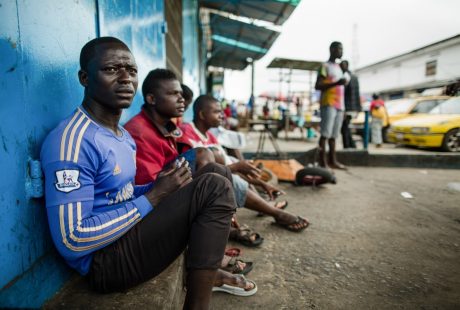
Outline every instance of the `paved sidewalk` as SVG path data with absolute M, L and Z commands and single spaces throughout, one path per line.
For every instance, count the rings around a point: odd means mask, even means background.
M 353 167 L 348 172 L 336 171 L 338 183 L 317 188 L 293 186 L 289 183 L 282 183 L 281 187 L 287 192 L 287 196 L 280 198 L 289 200 L 287 211 L 309 218 L 311 225 L 305 232 L 293 233 L 269 224 L 274 220 L 269 217 L 257 217 L 255 213 L 245 209 L 239 210 L 237 214 L 240 222 L 249 225 L 266 239 L 260 248 L 247 248 L 235 243 L 230 245 L 243 248 L 243 259 L 254 262 L 254 269 L 247 277 L 258 284 L 258 293 L 251 297 L 237 297 L 222 293 L 213 293 L 212 309 L 373 309 L 460 309 L 460 188 L 460 175 L 457 170 Z M 413 198 L 404 198 L 400 192 L 409 192 Z
M 288 133 L 288 140 L 286 140 L 286 135 L 284 131 L 279 132 L 277 142 L 280 148 L 284 152 L 305 152 L 313 149 L 317 147 L 319 137 L 308 139 L 300 134 L 300 130 L 296 130 Z M 416 154 L 427 155 L 451 155 L 453 154 L 434 149 L 421 149 L 402 146 L 398 146 L 394 144 L 385 144 L 380 148 L 376 148 L 374 144 L 369 144 L 368 148 L 368 152 L 373 155 L 376 154 L 411 154 L 418 155 Z M 259 138 L 261 133 L 257 131 L 246 132 L 247 142 L 247 146 L 241 151 L 246 152 L 256 152 L 258 145 Z M 264 146 L 264 152 L 276 152 L 270 140 L 266 139 Z M 358 136 L 355 136 L 355 140 L 357 145 L 357 150 L 363 150 L 362 142 Z M 337 142 L 338 150 L 343 150 L 341 138 L 339 138 Z

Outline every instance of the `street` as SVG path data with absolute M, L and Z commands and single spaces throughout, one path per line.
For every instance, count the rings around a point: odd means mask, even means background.
M 237 297 L 222 293 L 213 293 L 212 309 L 460 309 L 460 193 L 459 189 L 460 173 L 456 170 L 393 168 L 371 168 L 351 167 L 347 172 L 336 172 L 338 184 L 318 188 L 296 187 L 288 183 L 281 183 L 280 187 L 286 191 L 289 202 L 288 211 L 308 218 L 312 225 L 303 233 L 293 233 L 269 224 L 273 221 L 270 217 L 257 218 L 255 213 L 247 210 L 240 210 L 237 214 L 240 222 L 249 225 L 266 239 L 261 247 L 254 249 L 230 243 L 243 249 L 243 259 L 255 262 L 254 270 L 247 276 L 258 284 L 258 293 L 251 297 Z M 414 198 L 404 198 L 400 192 L 409 192 Z

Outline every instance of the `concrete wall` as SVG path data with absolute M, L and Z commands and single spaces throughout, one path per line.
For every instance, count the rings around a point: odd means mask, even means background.
M 119 37 L 131 48 L 139 65 L 141 82 L 149 70 L 165 65 L 163 0 L 129 0 L 125 1 L 105 0 L 56 1 L 50 0 L 32 1 L 22 0 L 0 2 L 0 120 L 0 228 L 0 308 L 16 307 L 27 308 L 38 308 L 59 289 L 69 277 L 70 271 L 56 254 L 49 235 L 43 198 L 32 198 L 26 189 L 30 179 L 28 164 L 29 159 L 38 159 L 41 144 L 46 134 L 62 119 L 81 103 L 83 91 L 77 80 L 78 62 L 80 49 L 87 41 L 100 35 L 111 35 Z M 124 115 L 123 122 L 139 111 L 142 98 L 139 92 L 133 105 Z
M 392 90 L 416 88 L 421 85 L 431 85 L 441 84 L 445 81 L 458 78 L 460 77 L 460 63 L 459 59 L 460 51 L 460 36 L 451 40 L 396 57 L 380 63 L 356 70 L 356 73 L 359 77 L 361 93 L 365 93 L 382 92 Z M 426 62 L 437 60 L 436 75 L 426 76 Z

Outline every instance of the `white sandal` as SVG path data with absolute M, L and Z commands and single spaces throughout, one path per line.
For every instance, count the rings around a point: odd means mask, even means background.
M 245 290 L 244 288 L 223 284 L 222 286 L 216 287 L 216 286 L 212 288 L 212 292 L 223 292 L 234 295 L 239 296 L 241 296 L 245 297 L 254 295 L 257 291 L 257 286 L 255 282 L 251 280 L 244 278 L 246 282 L 252 283 L 254 287 L 250 290 Z

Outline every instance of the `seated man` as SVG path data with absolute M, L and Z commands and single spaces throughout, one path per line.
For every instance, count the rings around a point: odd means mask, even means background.
M 125 127 L 136 142 L 137 148 L 136 159 L 137 171 L 135 179 L 137 184 L 144 184 L 154 181 L 164 173 L 164 169 L 180 157 L 176 147 L 176 138 L 180 136 L 181 132 L 171 120 L 182 116 L 185 108 L 181 85 L 172 71 L 164 69 L 157 69 L 151 71 L 144 80 L 142 87 L 144 102 L 141 112 L 126 123 Z M 212 152 L 204 149 L 194 150 L 183 156 L 187 158 L 197 158 L 189 161 L 192 168 L 192 173 L 199 173 L 209 165 L 219 166 L 226 171 L 230 170 L 224 166 L 215 164 Z M 253 282 L 245 282 L 243 277 L 230 275 L 219 270 L 216 279 L 216 286 L 236 284 L 243 285 L 245 290 L 244 294 L 252 294 L 256 292 L 257 288 Z M 185 196 L 179 199 L 187 199 Z
M 220 162 L 228 165 L 232 172 L 245 176 L 246 180 L 262 186 L 272 197 L 273 193 L 273 187 L 269 187 L 266 183 L 260 181 L 257 177 L 257 171 L 255 167 L 249 163 L 243 160 L 235 162 L 230 161 L 214 136 L 209 131 L 210 128 L 219 126 L 222 121 L 222 111 L 219 103 L 214 97 L 207 95 L 202 95 L 195 100 L 193 108 L 194 114 L 193 122 L 189 124 L 183 124 L 181 127 L 183 133 L 182 136 L 177 138 L 179 145 L 183 145 L 183 149 L 200 146 L 209 146 L 219 150 L 215 154 L 216 159 L 222 158 Z M 298 232 L 306 228 L 309 224 L 307 220 L 284 211 L 281 206 L 272 205 L 260 197 L 256 191 L 250 189 L 247 183 L 241 188 L 235 188 L 235 182 L 239 176 L 234 174 L 233 181 L 235 191 L 235 195 L 238 205 L 244 205 L 246 208 L 260 212 L 274 217 L 276 223 L 282 227 L 292 231 Z M 241 190 L 245 194 L 240 194 Z
M 137 65 L 128 47 L 121 41 L 112 37 L 102 37 L 90 41 L 81 49 L 79 80 L 84 89 L 83 104 L 49 133 L 42 147 L 41 160 L 45 176 L 46 206 L 51 235 L 57 249 L 69 265 L 88 278 L 93 288 L 102 292 L 122 291 L 158 275 L 187 248 L 188 252 L 186 265 L 188 272 L 186 281 L 187 289 L 184 309 L 208 309 L 215 276 L 223 257 L 235 204 L 231 182 L 231 174 L 216 165 L 210 165 L 209 171 L 222 173 L 206 173 L 205 169 L 193 178 L 189 169 L 184 165 L 172 167 L 158 176 L 154 185 L 134 186 L 136 145 L 128 132 L 118 124 L 122 111 L 130 106 L 138 85 Z

